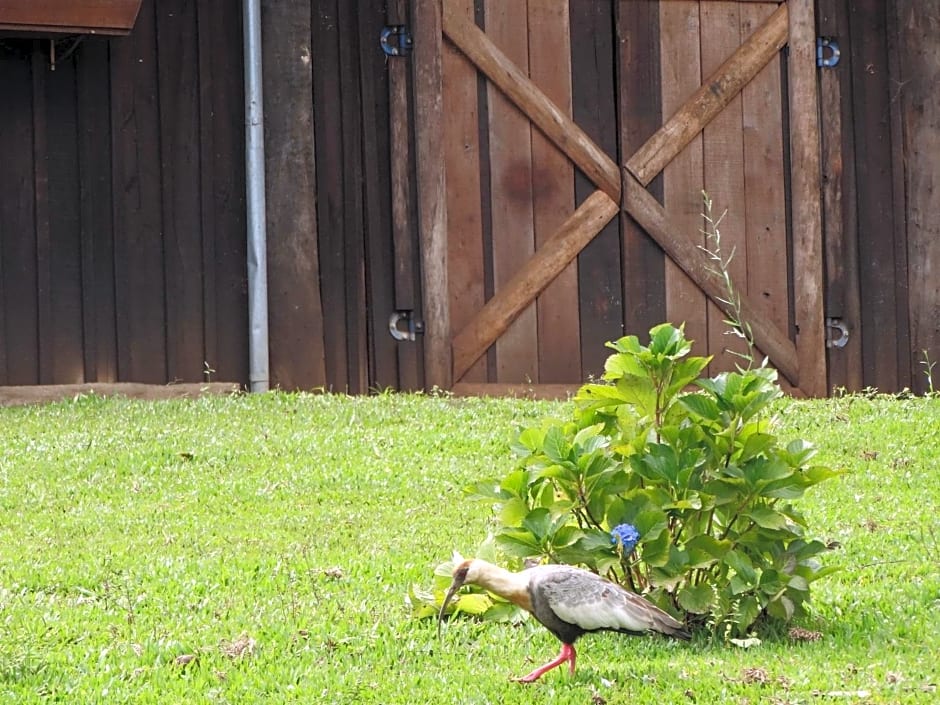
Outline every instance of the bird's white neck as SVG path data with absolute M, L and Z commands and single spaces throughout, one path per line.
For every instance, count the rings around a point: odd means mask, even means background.
M 531 611 L 531 602 L 528 590 L 529 578 L 523 574 L 512 572 L 495 565 L 479 559 L 474 559 L 468 569 L 466 582 L 475 584 L 507 599 L 525 609 Z

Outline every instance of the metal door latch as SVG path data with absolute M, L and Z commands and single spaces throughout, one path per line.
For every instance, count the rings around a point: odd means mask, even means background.
M 389 332 L 394 339 L 400 341 L 415 341 L 417 334 L 424 334 L 424 322 L 416 318 L 413 311 L 407 310 L 399 310 L 392 313 L 389 319 Z
M 847 325 L 839 318 L 826 318 L 826 347 L 830 348 L 834 347 L 839 348 L 844 348 L 849 339 L 849 330 Z M 838 331 L 838 338 L 834 335 Z
M 818 37 L 816 43 L 816 58 L 818 67 L 831 68 L 835 67 L 839 63 L 840 57 L 840 50 L 838 44 L 834 38 L 826 37 Z M 826 54 L 828 50 L 828 57 Z
M 380 36 L 380 45 L 384 53 L 389 56 L 408 56 L 413 51 L 414 40 L 409 28 L 405 25 L 388 25 L 382 28 Z

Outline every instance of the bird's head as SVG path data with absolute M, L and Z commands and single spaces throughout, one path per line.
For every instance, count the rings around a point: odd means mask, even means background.
M 449 603 L 454 596 L 461 588 L 465 583 L 474 583 L 478 568 L 476 560 L 471 559 L 460 562 L 454 569 L 452 574 L 453 580 L 445 595 L 439 614 L 438 625 L 438 636 L 440 636 L 441 630 L 441 626 L 446 609 Z

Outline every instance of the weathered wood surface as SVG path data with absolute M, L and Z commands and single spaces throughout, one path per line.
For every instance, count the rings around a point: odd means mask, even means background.
M 928 391 L 927 371 L 922 364 L 926 354 L 932 362 L 940 361 L 940 173 L 936 157 L 940 152 L 940 99 L 936 90 L 940 82 L 940 3 L 909 0 L 899 0 L 897 7 L 901 79 L 897 87 L 904 116 L 904 160 L 907 176 L 907 201 L 906 206 L 911 332 L 910 348 L 917 366 L 913 378 L 914 390 L 921 392 Z M 933 371 L 933 388 L 940 388 L 940 374 L 936 367 Z
M 624 170 L 624 208 L 660 243 L 672 260 L 698 281 L 705 293 L 727 313 L 727 304 L 721 301 L 725 295 L 724 284 L 702 252 L 693 241 L 676 230 L 665 210 L 631 174 Z M 743 318 L 751 323 L 757 346 L 771 358 L 772 362 L 790 381 L 795 386 L 800 386 L 800 370 L 796 349 L 792 341 L 774 324 L 761 316 L 748 297 L 742 295 L 740 302 Z
M 415 108 L 416 122 L 417 176 L 419 195 L 419 225 L 422 267 L 425 365 L 425 383 L 427 387 L 450 388 L 453 379 L 450 340 L 451 332 L 449 306 L 446 189 L 444 162 L 441 55 L 443 38 L 441 0 L 415 0 L 414 23 Z M 450 14 L 454 16 L 454 8 L 450 6 Z
M 908 384 L 899 377 L 899 348 L 906 357 L 909 347 L 898 314 L 899 305 L 894 220 L 904 206 L 895 202 L 893 185 L 894 161 L 902 157 L 892 150 L 891 101 L 899 89 L 890 80 L 886 30 L 887 12 L 886 4 L 877 0 L 857 0 L 849 13 L 849 28 L 852 39 L 848 48 L 853 78 L 852 90 L 854 143 L 857 192 L 856 202 L 859 275 L 859 286 L 863 299 L 859 333 L 862 338 L 863 385 L 885 389 L 896 389 Z
M 791 186 L 791 217 L 793 234 L 796 342 L 799 364 L 799 387 L 810 396 L 827 396 L 827 378 L 825 349 L 822 230 L 820 192 L 820 152 L 815 51 L 816 31 L 812 0 L 790 0 L 788 79 L 789 95 Z
M 238 393 L 242 389 L 239 383 L 218 382 L 186 383 L 164 385 L 129 383 L 99 383 L 59 384 L 35 386 L 0 386 L 0 407 L 20 406 L 29 404 L 50 403 L 71 399 L 81 395 L 118 396 L 134 399 L 153 400 L 183 398 L 193 398 L 209 394 L 221 395 Z
M 314 141 L 314 107 L 312 102 L 293 99 L 298 95 L 311 95 L 313 91 L 312 51 L 310 41 L 312 29 L 310 13 L 303 0 L 265 0 L 262 6 L 263 61 L 266 80 L 264 88 L 266 141 L 265 157 L 268 243 L 267 254 L 269 271 L 278 275 L 268 277 L 269 300 L 270 370 L 271 386 L 289 389 L 325 386 L 327 382 L 325 363 L 323 309 L 320 294 L 320 261 L 317 214 L 317 153 Z
M 673 158 L 682 149 L 694 138 L 786 44 L 788 27 L 788 4 L 781 4 L 766 22 L 754 31 L 734 54 L 728 58 L 672 116 L 643 147 L 627 161 L 627 168 L 646 186 Z M 661 6 L 661 11 L 672 17 L 674 13 L 683 13 L 690 17 L 697 14 L 697 4 L 670 0 Z M 684 36 L 690 38 L 687 31 Z
M 735 289 L 749 294 L 747 271 L 750 254 L 747 245 L 746 214 L 752 200 L 746 187 L 744 161 L 743 92 L 748 82 L 704 128 L 702 136 L 704 189 L 712 200 L 712 219 L 720 222 L 720 253 Z M 734 0 L 726 2 L 711 2 L 703 4 L 700 9 L 702 35 L 701 46 L 702 75 L 711 75 L 742 45 L 741 6 Z M 707 341 L 709 354 L 714 357 L 709 369 L 711 373 L 734 370 L 742 362 L 739 356 L 748 352 L 745 340 L 730 332 L 724 312 L 710 300 L 707 307 Z M 713 251 L 719 244 L 715 239 L 706 236 L 704 246 Z M 785 269 L 786 256 L 772 259 L 776 268 Z M 782 171 L 766 176 L 777 180 Z M 780 123 L 780 112 L 770 120 Z M 708 233 L 712 227 L 706 221 L 705 229 Z
M 553 237 L 541 247 L 487 303 L 471 322 L 456 335 L 453 342 L 454 360 L 454 378 L 460 380 L 468 369 L 509 326 L 522 310 L 562 272 L 585 246 L 609 221 L 619 210 L 619 206 L 601 191 L 596 191 L 567 220 Z
M 564 153 L 616 202 L 620 197 L 620 180 L 617 166 L 584 132 L 574 121 L 548 99 L 523 72 L 519 70 L 479 27 L 461 13 L 456 0 L 444 0 L 443 28 L 448 38 L 528 116 Z
M 844 347 L 828 347 L 827 354 L 829 388 L 856 391 L 863 389 L 861 310 L 858 275 L 859 271 L 858 252 L 853 118 L 851 97 L 852 63 L 850 52 L 843 52 L 838 70 L 820 71 L 820 112 L 828 118 L 821 123 L 821 159 L 826 292 L 825 299 L 826 316 L 840 319 L 848 328 L 849 338 Z M 846 0 L 817 0 L 818 32 L 825 37 L 847 37 L 849 33 Z
M 531 123 L 493 83 L 487 82 L 487 107 L 492 241 L 492 263 L 494 291 L 498 292 L 508 283 L 535 251 Z M 534 300 L 516 315 L 512 322 L 495 341 L 496 365 L 496 380 L 539 380 L 538 355 L 533 355 L 533 341 L 538 340 L 538 324 Z M 502 0 L 485 0 L 483 4 L 486 24 L 486 34 L 512 64 L 527 76 L 529 69 L 529 38 L 527 3 L 507 3 Z
M 621 155 L 633 155 L 662 124 L 662 112 L 660 42 L 660 3 L 656 1 L 637 3 L 632 0 L 619 0 L 616 7 L 617 14 L 619 77 L 619 122 Z M 662 249 L 632 218 L 624 216 L 621 220 L 624 332 L 642 337 L 654 326 L 667 319 L 665 274 L 666 262 Z M 663 179 L 657 176 L 647 187 L 660 202 L 663 196 Z
M 726 205 L 744 214 L 746 235 L 745 251 L 746 271 L 742 280 L 759 316 L 772 322 L 781 330 L 791 334 L 789 283 L 790 264 L 787 226 L 786 169 L 784 154 L 784 99 L 781 72 L 781 60 L 778 54 L 742 89 L 742 116 L 744 147 L 744 181 L 746 188 L 746 201 L 732 200 Z M 742 35 L 747 36 L 768 19 L 777 7 L 771 3 L 740 5 Z
M 571 5 L 571 28 L 573 95 L 573 116 L 576 122 L 605 155 L 618 155 L 616 51 L 616 33 L 610 0 L 579 0 Z M 581 372 L 581 379 L 601 376 L 609 352 L 604 343 L 623 335 L 623 273 L 621 267 L 619 214 L 586 246 L 578 258 Z M 583 171 L 575 170 L 575 202 L 580 204 L 594 193 L 597 186 Z
M 18 31 L 28 31 L 40 33 L 63 33 L 68 34 L 85 33 L 115 35 L 126 35 L 133 27 L 141 6 L 141 0 L 84 0 L 78 3 L 73 0 L 4 0 L 0 6 L 0 29 Z
M 538 342 L 538 382 L 543 383 L 564 382 L 572 379 L 572 373 L 582 369 L 579 330 L 578 264 L 574 260 L 537 296 Z M 567 115 L 572 115 L 571 40 L 569 0 L 528 0 L 529 50 L 529 74 L 531 79 L 554 104 Z M 541 247 L 548 241 L 575 209 L 573 184 L 575 171 L 567 157 L 538 129 L 532 129 L 532 208 L 536 247 Z
M 389 153 L 391 214 L 394 305 L 395 310 L 420 311 L 420 293 L 418 289 L 418 250 L 415 238 L 416 209 L 413 176 L 415 172 L 414 151 L 412 142 L 413 118 L 410 98 L 410 65 L 406 57 L 388 61 L 389 121 Z M 421 389 L 421 345 L 416 341 L 396 342 L 398 369 L 398 389 L 408 391 Z M 388 4 L 387 25 L 408 25 L 407 0 L 389 0 Z
M 490 220 L 484 217 L 484 206 L 488 201 L 483 194 L 489 189 L 481 172 L 481 162 L 487 158 L 489 150 L 481 153 L 482 136 L 486 134 L 485 128 L 481 129 L 487 105 L 483 92 L 478 90 L 477 71 L 466 57 L 451 44 L 446 42 L 442 45 L 443 97 L 443 111 L 447 116 L 443 128 L 443 145 L 447 192 L 448 308 L 451 331 L 455 333 L 469 323 L 485 303 L 487 279 L 493 275 L 487 268 L 485 246 L 492 238 L 488 228 Z M 462 375 L 454 376 L 458 381 L 462 376 L 468 381 L 486 382 L 489 372 L 488 360 L 482 358 Z M 460 0 L 458 10 L 471 21 L 474 17 L 474 0 Z
M 664 114 L 674 116 L 649 139 L 627 162 L 627 172 L 643 163 L 653 155 L 658 157 L 657 166 L 646 170 L 649 180 L 662 171 L 664 190 L 663 202 L 677 243 L 671 248 L 696 249 L 705 245 L 702 192 L 705 187 L 704 178 L 703 129 L 706 124 L 704 118 L 691 112 L 694 103 L 685 103 L 691 94 L 693 102 L 701 92 L 702 32 L 699 3 L 691 0 L 684 2 L 665 2 L 660 5 L 661 98 Z M 695 342 L 695 353 L 704 355 L 708 353 L 708 334 L 707 301 L 700 284 L 694 278 L 697 271 L 707 271 L 701 267 L 696 270 L 671 257 L 665 266 L 666 318 L 677 325 L 684 324 L 686 337 Z M 668 137 L 680 124 L 690 129 L 681 139 L 679 135 Z M 673 254 L 669 246 L 660 241 L 660 235 L 646 228 L 668 254 Z M 688 261 L 698 263 L 704 259 L 695 258 Z M 642 220 L 634 213 L 634 217 L 645 226 Z M 624 204 L 631 203 L 625 195 Z

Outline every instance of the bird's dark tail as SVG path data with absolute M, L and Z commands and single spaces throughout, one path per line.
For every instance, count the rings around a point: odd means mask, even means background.
M 675 639 L 680 639 L 687 641 L 692 638 L 692 634 L 686 629 L 684 624 L 659 608 L 654 605 L 650 605 L 649 617 L 651 622 L 650 629 Z
M 665 612 L 657 609 L 653 614 L 654 625 L 652 629 L 670 637 L 683 640 L 690 640 L 692 635 L 685 627 L 682 623 L 678 621 Z

